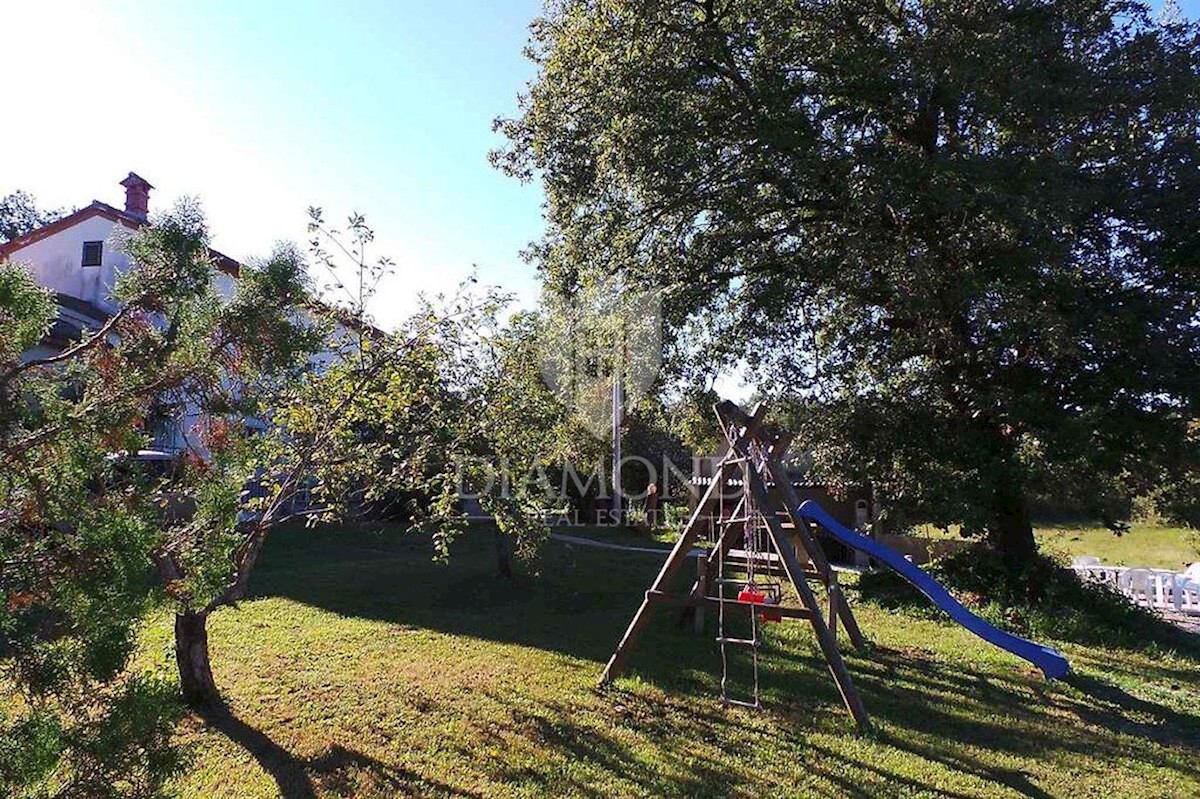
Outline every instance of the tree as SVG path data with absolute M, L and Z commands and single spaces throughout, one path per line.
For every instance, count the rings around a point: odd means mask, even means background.
M 181 693 L 193 706 L 212 708 L 220 703 L 208 646 L 207 621 L 212 613 L 245 597 L 258 556 L 272 530 L 290 520 L 361 518 L 398 494 L 410 498 L 404 512 L 411 529 L 430 533 L 441 557 L 465 522 L 458 508 L 457 461 L 477 449 L 475 429 L 483 400 L 500 398 L 500 381 L 480 355 L 505 299 L 492 290 L 467 293 L 424 306 L 392 334 L 371 326 L 364 302 L 391 264 L 365 258 L 371 232 L 360 215 L 351 218 L 345 235 L 328 229 L 313 209 L 313 259 L 330 272 L 332 290 L 348 287 L 340 266 L 352 272 L 348 301 L 317 300 L 304 258 L 294 246 L 279 246 L 270 258 L 244 266 L 230 293 L 223 293 L 201 211 L 186 202 L 120 243 L 132 262 L 113 290 L 119 311 L 64 352 L 35 360 L 22 357 L 45 334 L 56 313 L 49 295 L 20 266 L 0 263 L 0 649 L 7 678 L 25 694 L 21 714 L 0 716 L 6 743 L 0 747 L 0 785 L 6 789 L 63 783 L 84 795 L 153 794 L 181 763 L 170 739 L 179 706 L 170 701 L 174 688 L 127 672 L 141 617 L 151 605 L 164 602 L 175 611 L 175 652 Z M 132 455 L 149 444 L 154 419 L 183 419 L 188 456 L 165 474 L 154 474 Z M 541 517 L 509 512 L 503 530 L 520 544 L 536 541 Z M 490 440 L 505 441 L 506 422 L 497 420 Z M 336 256 L 323 251 L 320 242 L 333 242 Z
M 711 455 L 711 452 L 695 452 L 686 445 L 677 430 L 691 420 L 679 418 L 679 412 L 691 409 L 669 406 L 657 396 L 649 396 L 627 410 L 624 427 L 622 446 L 623 457 L 626 461 L 622 470 L 622 484 L 626 494 L 638 501 L 645 500 L 649 482 L 655 483 L 659 499 L 683 499 L 683 492 L 692 490 L 688 483 L 693 455 Z M 711 405 L 706 409 L 711 414 Z
M 801 436 L 824 471 L 872 481 L 887 501 L 930 519 L 986 534 L 1015 568 L 1036 552 L 1026 498 L 1035 490 L 1069 491 L 1115 522 L 1133 495 L 1179 467 L 1180 458 L 1163 456 L 1197 415 L 1197 209 L 1200 205 L 1200 32 L 1190 21 L 1153 19 L 1145 4 L 1096 0 L 981 2 L 698 0 L 679 3 L 562 0 L 534 23 L 529 53 L 539 70 L 516 118 L 496 122 L 511 144 L 493 158 L 511 176 L 544 181 L 548 233 L 532 253 L 550 286 L 567 293 L 616 273 L 630 286 L 663 285 L 673 331 L 703 330 L 706 347 L 680 334 L 672 346 L 728 363 L 743 360 L 760 392 L 820 404 Z
M 483 508 L 494 516 L 496 524 L 497 564 L 500 576 L 513 577 L 512 553 L 526 564 L 535 564 L 546 530 L 544 524 L 532 522 L 547 512 L 560 509 L 574 485 L 566 470 L 582 464 L 599 463 L 602 448 L 543 380 L 540 367 L 549 339 L 544 315 L 532 312 L 515 313 L 504 325 L 493 325 L 489 336 L 461 350 L 458 384 L 468 388 L 474 411 L 463 418 L 468 427 L 461 437 L 471 448 L 461 461 L 460 473 L 465 484 L 477 488 Z
M 720 429 L 714 424 L 713 408 L 722 399 L 716 391 L 710 388 L 692 390 L 684 393 L 668 402 L 668 428 L 682 443 L 685 448 L 697 457 L 711 457 L 720 452 L 726 443 Z
M 135 356 L 161 339 L 146 315 L 172 291 L 172 282 L 126 293 L 127 305 L 96 332 L 54 357 L 22 361 L 22 354 L 40 341 L 56 315 L 52 300 L 19 265 L 0 263 L 0 650 L 5 689 L 21 693 L 20 701 L 0 701 L 0 786 L 6 795 L 39 795 L 51 785 L 67 796 L 152 796 L 182 764 L 171 737 L 179 710 L 173 685 L 127 670 L 142 616 L 157 598 L 147 554 L 160 540 L 159 509 L 147 499 L 151 479 L 114 454 L 139 448 L 138 424 L 158 400 L 165 375 Z
M 27 192 L 19 190 L 0 198 L 0 243 L 12 240 L 30 231 L 50 223 L 67 213 L 62 209 L 42 211 L 38 209 L 35 197 Z
M 198 434 L 196 453 L 182 477 L 159 486 L 160 501 L 183 502 L 193 510 L 166 529 L 153 558 L 175 606 L 175 649 L 183 696 L 193 705 L 210 708 L 220 702 L 206 637 L 210 614 L 247 596 L 255 564 L 271 532 L 288 521 L 324 522 L 368 517 L 399 496 L 407 498 L 401 511 L 411 531 L 429 534 L 440 557 L 466 522 L 459 509 L 456 465 L 470 447 L 473 412 L 469 387 L 459 379 L 463 351 L 493 319 L 505 299 L 493 291 L 465 292 L 438 303 L 427 302 L 393 333 L 373 327 L 365 307 L 374 287 L 391 268 L 389 260 L 368 260 L 366 253 L 373 234 L 360 215 L 350 217 L 345 233 L 327 228 L 319 209 L 312 209 L 312 259 L 329 273 L 329 297 L 315 300 L 303 257 L 292 247 L 281 248 L 268 260 L 243 270 L 231 300 L 205 294 L 205 325 L 187 332 L 195 359 L 171 387 L 171 404 L 197 409 L 207 421 Z M 176 251 L 147 241 L 146 251 L 133 253 L 140 265 Z

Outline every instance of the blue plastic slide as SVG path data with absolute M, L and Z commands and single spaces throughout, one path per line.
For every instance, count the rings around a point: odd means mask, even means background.
M 869 538 L 850 530 L 835 520 L 816 502 L 809 500 L 799 506 L 799 516 L 821 526 L 840 542 L 866 554 L 897 572 L 958 623 L 986 641 L 1028 661 L 1039 668 L 1047 679 L 1063 678 L 1070 670 L 1069 662 L 1056 650 L 1027 640 L 998 629 L 972 613 L 951 596 L 947 590 L 902 555 Z

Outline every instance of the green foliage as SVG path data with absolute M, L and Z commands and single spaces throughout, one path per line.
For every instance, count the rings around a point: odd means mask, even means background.
M 1195 528 L 1200 528 L 1200 420 L 1193 418 L 1187 423 L 1183 432 L 1178 438 L 1166 443 L 1165 450 L 1173 459 L 1172 468 L 1165 469 L 1153 486 L 1144 496 L 1144 502 L 1152 507 L 1155 513 L 1169 521 Z
M 248 537 L 239 519 L 241 495 L 267 449 L 249 440 L 242 418 L 266 415 L 282 388 L 305 372 L 325 329 L 301 313 L 309 303 L 302 260 L 293 249 L 281 248 L 267 262 L 245 268 L 229 299 L 218 288 L 223 277 L 208 245 L 204 215 L 188 200 L 120 243 L 134 263 L 113 288 L 121 310 L 62 353 L 45 359 L 20 358 L 45 330 L 54 308 L 19 267 L 5 265 L 0 273 L 0 315 L 15 321 L 0 333 L 0 508 L 0 665 L 28 711 L 10 719 L 14 732 L 50 729 L 39 719 L 52 719 L 61 731 L 50 772 L 15 763 L 11 779 L 47 779 L 81 795 L 151 795 L 179 765 L 170 734 L 180 711 L 174 688 L 127 672 L 140 621 L 153 602 L 166 597 L 181 613 L 226 601 Z M 150 473 L 131 454 L 148 445 L 153 420 L 187 415 L 203 420 L 199 430 L 183 430 L 192 453 L 166 477 Z
M 508 298 L 486 290 L 465 292 L 438 305 L 428 303 L 394 332 L 358 341 L 346 355 L 303 381 L 294 400 L 279 406 L 274 417 L 292 452 L 310 451 L 311 489 L 322 512 L 312 518 L 324 520 L 367 514 L 404 517 L 410 530 L 431 536 L 437 556 L 444 559 L 455 536 L 465 527 L 459 491 L 484 493 L 483 502 L 522 560 L 532 564 L 546 532 L 539 515 L 548 502 L 542 485 L 522 478 L 559 463 L 573 450 L 575 439 L 568 438 L 564 409 L 539 380 L 533 349 L 536 325 L 531 317 L 518 315 L 505 326 L 496 317 Z
M 38 343 L 49 328 L 54 318 L 54 308 L 49 292 L 36 285 L 25 273 L 22 266 L 8 262 L 0 262 L 0 327 L 4 332 L 0 337 L 0 361 L 10 362 L 16 359 L 22 352 Z
M 121 242 L 133 265 L 113 288 L 121 308 L 99 329 L 53 358 L 20 360 L 22 353 L 44 333 L 54 308 L 22 269 L 4 265 L 0 283 L 0 491 L 0 669 L 22 697 L 4 730 L 26 742 L 0 765 L 0 775 L 20 790 L 38 792 L 51 783 L 85 796 L 150 796 L 180 765 L 169 734 L 180 709 L 168 687 L 128 672 L 129 658 L 143 615 L 159 599 L 175 612 L 180 686 L 187 701 L 209 704 L 218 698 L 203 632 L 209 613 L 244 597 L 259 553 L 272 529 L 290 519 L 355 518 L 402 494 L 410 529 L 428 534 L 442 558 L 464 521 L 459 507 L 456 465 L 467 455 L 537 462 L 527 451 L 556 430 L 553 409 L 523 371 L 496 371 L 515 358 L 495 319 L 506 299 L 493 291 L 465 292 L 438 305 L 429 302 L 392 334 L 375 329 L 365 312 L 363 282 L 383 273 L 361 255 L 371 235 L 360 215 L 350 219 L 352 267 L 361 285 L 347 305 L 315 301 L 304 257 L 294 246 L 279 246 L 268 259 L 247 265 L 232 282 L 209 247 L 205 217 L 196 202 L 187 201 Z M 131 454 L 146 446 L 157 419 L 176 420 L 187 454 L 165 475 L 151 473 Z M 519 502 L 497 508 L 503 529 L 530 558 L 545 535 L 540 519 Z M 335 259 L 317 250 L 316 263 L 330 269 Z M 523 426 L 540 413 L 537 437 Z M 511 416 L 517 397 L 528 417 Z
M 627 461 L 622 471 L 622 480 L 625 491 L 635 497 L 645 496 L 649 480 L 652 476 L 659 487 L 660 498 L 685 501 L 691 472 L 693 451 L 689 449 L 677 433 L 677 409 L 652 396 L 627 411 L 621 452 Z
M 49 210 L 38 209 L 35 197 L 26 191 L 19 190 L 0 198 L 0 243 L 9 241 L 49 223 L 66 214 L 65 209 Z
M 662 286 L 674 365 L 690 377 L 689 359 L 745 366 L 760 392 L 812 405 L 800 437 L 824 475 L 871 482 L 886 501 L 937 523 L 959 523 L 1024 557 L 1033 551 L 1026 496 L 1065 495 L 1115 524 L 1129 514 L 1130 498 L 1197 461 L 1179 447 L 1197 404 L 1196 209 L 1200 204 L 1200 146 L 1194 130 L 1200 103 L 1200 28 L 1180 20 L 1157 21 L 1142 3 L 1071 0 L 1056 2 L 656 2 L 563 0 L 534 23 L 530 54 L 538 70 L 516 118 L 496 122 L 511 144 L 493 159 L 519 180 L 541 179 L 547 195 L 547 234 L 532 254 L 552 290 L 568 294 L 618 275 L 629 289 Z
M 180 763 L 169 733 L 181 710 L 171 691 L 127 671 L 141 619 L 154 600 L 151 554 L 162 542 L 157 506 L 148 500 L 150 483 L 135 467 L 125 470 L 115 452 L 140 446 L 137 424 L 158 401 L 162 374 L 141 360 L 160 338 L 155 328 L 138 320 L 148 293 L 132 294 L 130 310 L 113 317 L 104 329 L 50 360 L 18 360 L 25 349 L 37 342 L 54 312 L 47 296 L 21 268 L 7 265 L 0 268 L 0 315 L 14 322 L 0 327 L 0 652 L 3 685 L 20 695 L 4 697 L 13 710 L 0 723 L 7 745 L 0 755 L 0 781 L 10 793 L 36 795 L 48 790 L 79 795 L 153 796 Z
M 548 532 L 541 520 L 544 511 L 558 508 L 564 466 L 594 463 L 601 457 L 602 446 L 544 382 L 539 366 L 548 343 L 547 316 L 528 312 L 515 314 L 503 325 L 492 325 L 475 356 L 461 359 L 460 384 L 471 384 L 476 412 L 465 420 L 464 438 L 470 448 L 463 461 L 466 484 L 492 483 L 493 490 L 481 500 L 485 511 L 493 515 L 499 530 L 513 542 L 515 553 L 527 566 L 534 567 Z M 496 482 L 504 480 L 504 471 L 511 475 L 507 492 Z M 471 475 L 470 464 L 478 466 Z
M 36 712 L 27 714 L 14 721 L 0 709 L 0 730 L 4 731 L 0 739 L 0 788 L 8 795 L 17 795 L 23 787 L 43 783 L 58 762 L 64 746 L 62 729 L 59 718 L 51 712 Z
M 668 403 L 669 429 L 678 436 L 683 446 L 698 456 L 711 456 L 721 451 L 726 442 L 716 423 L 713 408 L 721 399 L 713 389 L 700 391 L 696 390 L 688 392 Z
M 106 799 L 121 797 L 149 798 L 167 795 L 163 782 L 182 772 L 188 763 L 188 753 L 173 740 L 176 726 L 182 714 L 176 683 L 156 677 L 134 676 L 120 684 L 86 722 L 71 729 L 63 741 L 75 761 L 72 788 L 76 795 Z
M 0 788 L 7 797 L 77 796 L 91 798 L 126 797 L 146 798 L 164 796 L 163 782 L 181 773 L 188 762 L 185 750 L 172 740 L 180 714 L 174 685 L 156 678 L 135 676 L 90 698 L 85 707 L 89 712 L 64 728 L 61 715 L 48 709 L 34 711 L 12 720 L 0 714 Z

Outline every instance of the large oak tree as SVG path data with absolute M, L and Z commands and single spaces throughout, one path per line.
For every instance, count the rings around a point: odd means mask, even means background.
M 617 272 L 628 286 L 662 285 L 675 356 L 744 364 L 763 393 L 791 395 L 819 408 L 802 431 L 819 467 L 848 479 L 871 479 L 891 504 L 986 535 L 1017 565 L 1035 553 L 1027 500 L 1034 491 L 1057 491 L 1118 522 L 1131 496 L 1184 465 L 1179 447 L 1197 403 L 1197 210 L 1200 206 L 1200 52 L 1197 27 L 1173 14 L 1157 19 L 1144 4 L 1098 0 L 1016 1 L 561 0 L 533 23 L 529 54 L 539 69 L 515 117 L 496 123 L 511 143 L 493 157 L 503 171 L 545 185 L 547 232 L 532 254 L 552 287 L 565 293 Z

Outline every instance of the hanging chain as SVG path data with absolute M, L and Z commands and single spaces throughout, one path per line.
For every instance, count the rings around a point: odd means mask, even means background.
M 756 472 L 765 482 L 766 470 L 766 454 L 759 442 L 755 439 L 749 442 L 747 449 L 748 458 L 744 474 L 743 493 L 747 503 L 747 523 L 744 534 L 748 565 L 748 582 L 751 587 L 755 587 L 760 561 L 763 574 L 770 574 L 770 549 L 767 532 L 767 523 L 763 515 L 764 509 L 759 508 L 750 489 L 751 471 Z
M 748 594 L 759 593 L 756 585 L 760 557 L 769 557 L 760 551 L 764 542 L 762 535 L 763 518 L 751 490 L 752 470 L 761 472 L 762 452 L 752 440 L 751 446 L 757 450 L 751 457 L 742 460 L 741 521 L 743 532 L 743 551 L 745 555 L 745 573 L 744 592 Z M 736 704 L 756 709 L 761 708 L 760 693 L 759 652 L 761 631 L 759 613 L 753 606 L 750 610 L 750 638 L 736 643 L 749 646 L 751 650 L 753 677 L 752 701 L 748 702 L 731 700 L 728 695 L 728 668 L 729 662 L 727 646 L 732 640 L 727 637 L 725 626 L 726 594 L 725 545 L 717 535 L 718 559 L 719 640 L 722 660 L 721 699 L 723 705 Z M 731 535 L 729 528 L 738 520 L 730 519 L 727 523 L 724 517 L 724 496 L 726 484 L 723 468 L 719 471 L 719 523 L 725 536 Z M 731 427 L 729 434 L 730 443 L 735 440 L 737 430 Z M 769 574 L 769 567 L 764 559 L 763 574 Z M 742 601 L 743 590 L 738 592 L 738 600 Z

